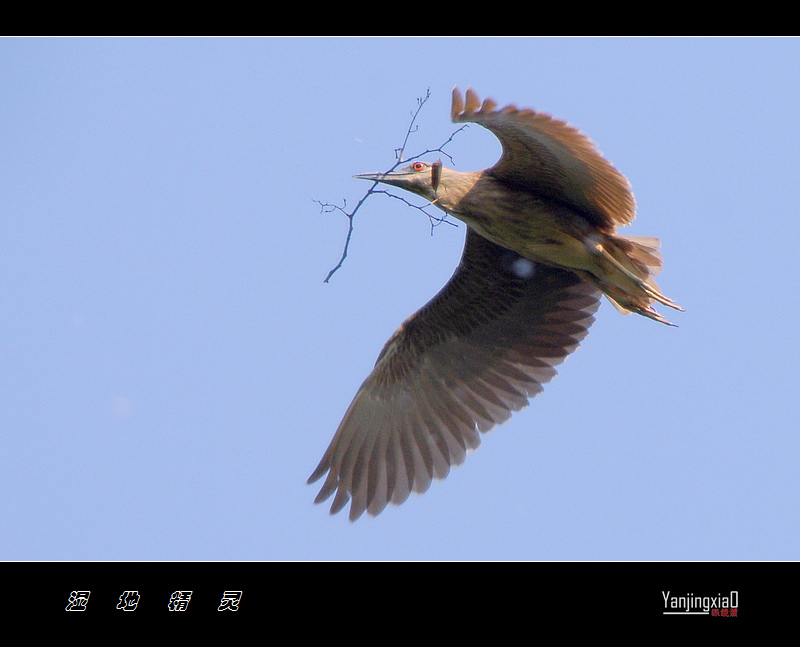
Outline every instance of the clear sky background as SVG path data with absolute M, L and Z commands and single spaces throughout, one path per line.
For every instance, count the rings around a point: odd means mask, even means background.
M 800 421 L 797 252 L 800 239 L 800 39 L 366 39 L 28 39 L 0 39 L 0 560 L 795 560 L 800 558 Z M 423 213 L 385 196 L 373 196 L 358 213 L 348 259 L 327 285 L 322 281 L 340 257 L 348 222 L 340 213 L 322 213 L 315 201 L 354 205 L 369 185 L 350 176 L 390 168 L 419 98 L 431 89 L 406 156 L 441 145 L 455 129 L 448 119 L 452 86 L 553 114 L 580 127 L 633 183 L 639 217 L 625 233 L 660 236 L 666 263 L 660 285 L 686 312 L 663 311 L 679 328 L 620 314 L 604 300 L 590 334 L 540 397 L 484 438 L 481 448 L 424 495 L 354 524 L 312 503 L 319 486 L 305 483 L 385 341 L 404 318 L 429 300 L 449 278 L 460 257 L 465 227 L 432 227 Z M 472 125 L 445 148 L 460 171 L 493 165 L 501 149 L 490 134 Z

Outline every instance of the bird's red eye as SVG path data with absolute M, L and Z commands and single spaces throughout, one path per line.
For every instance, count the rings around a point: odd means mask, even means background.
M 421 171 L 425 169 L 426 165 L 422 162 L 415 162 L 412 167 L 414 171 Z

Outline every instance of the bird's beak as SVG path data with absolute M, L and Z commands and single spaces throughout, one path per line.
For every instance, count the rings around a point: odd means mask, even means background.
M 371 173 L 354 175 L 353 177 L 357 179 L 363 179 L 392 185 L 400 187 L 405 187 L 408 183 L 408 173 L 401 171 L 395 171 L 397 172 L 383 173 Z
M 367 173 L 365 174 L 358 174 L 353 176 L 353 178 L 360 179 L 371 180 L 376 182 L 380 182 L 384 178 L 386 174 L 382 173 Z

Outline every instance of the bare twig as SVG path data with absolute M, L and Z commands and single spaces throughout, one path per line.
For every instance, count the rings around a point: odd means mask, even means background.
M 420 206 L 412 203 L 405 199 L 378 188 L 379 182 L 374 182 L 351 211 L 347 211 L 347 203 L 343 200 L 342 206 L 322 202 L 315 200 L 320 206 L 320 212 L 325 213 L 336 211 L 343 213 L 348 219 L 348 230 L 341 256 L 337 264 L 329 272 L 323 282 L 329 282 L 334 273 L 341 268 L 347 255 L 354 228 L 354 219 L 355 215 L 367 199 L 374 194 L 383 194 L 402 201 L 406 204 L 419 210 L 426 214 L 431 224 L 431 235 L 433 232 L 433 228 L 439 224 L 444 223 L 456 226 L 455 223 L 446 220 L 447 214 L 443 217 L 431 215 L 426 209 L 430 204 Z M 418 105 L 412 116 L 401 147 L 395 149 L 396 163 L 385 173 L 390 173 L 403 163 L 436 152 L 446 155 L 452 164 L 453 158 L 442 149 L 451 142 L 456 134 L 468 126 L 464 125 L 454 131 L 446 141 L 437 148 L 429 149 L 405 160 L 403 157 L 410 135 L 418 130 L 416 123 L 417 118 L 422 108 L 431 96 L 429 87 L 424 96 L 417 99 Z
M 403 196 L 399 196 L 382 189 L 374 189 L 371 194 L 382 194 L 394 199 L 401 201 L 407 205 L 420 211 L 427 216 L 431 224 L 431 234 L 433 234 L 433 228 L 441 224 L 446 224 L 457 227 L 457 223 L 447 220 L 447 213 L 442 216 L 432 214 L 427 211 L 427 207 L 432 206 L 430 202 L 425 205 L 418 205 L 411 202 Z
M 397 160 L 397 163 L 393 166 L 391 170 L 394 170 L 398 164 L 402 163 L 403 159 L 403 154 L 409 138 L 412 132 L 416 132 L 418 128 L 415 124 L 418 115 L 424 105 L 430 97 L 430 88 L 427 88 L 425 96 L 417 99 L 418 105 L 416 111 L 412 114 L 412 118 L 407 130 L 402 146 L 395 151 Z

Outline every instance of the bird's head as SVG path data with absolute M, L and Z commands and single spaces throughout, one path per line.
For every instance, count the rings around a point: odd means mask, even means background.
M 401 169 L 387 173 L 372 173 L 355 175 L 354 177 L 383 183 L 398 187 L 419 195 L 432 202 L 437 201 L 442 175 L 443 167 L 440 160 L 432 163 L 420 161 L 415 161 Z

